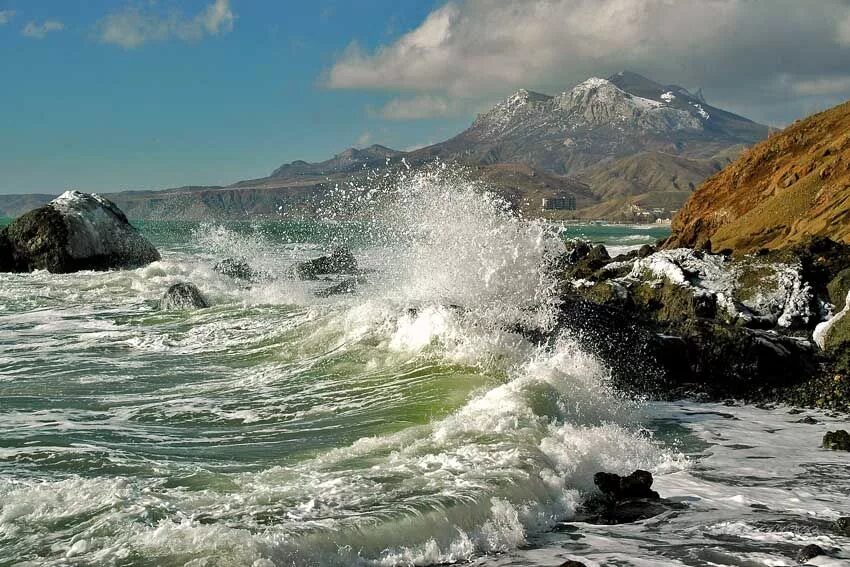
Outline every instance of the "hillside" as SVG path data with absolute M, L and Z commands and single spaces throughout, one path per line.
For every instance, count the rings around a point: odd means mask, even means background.
M 715 250 L 729 249 L 746 252 L 764 248 L 772 249 L 784 247 L 815 235 L 825 235 L 850 244 L 850 101 L 797 122 L 747 151 L 735 162 L 699 187 L 672 222 L 673 233 L 667 246 L 709 247 Z

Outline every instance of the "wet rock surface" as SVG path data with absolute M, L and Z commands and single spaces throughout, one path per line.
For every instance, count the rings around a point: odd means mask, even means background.
M 835 431 L 829 431 L 824 435 L 822 445 L 825 448 L 837 451 L 850 451 L 850 434 L 845 430 L 837 430 Z
M 188 282 L 180 282 L 170 286 L 163 296 L 160 301 L 159 308 L 163 311 L 172 311 L 198 309 L 210 307 L 210 303 L 195 284 Z
M 687 397 L 719 401 L 729 397 L 749 401 L 777 401 L 842 409 L 850 408 L 850 348 L 821 349 L 813 337 L 816 327 L 836 310 L 831 299 L 842 294 L 850 260 L 850 246 L 819 238 L 787 250 L 736 257 L 687 249 L 659 250 L 648 246 L 613 259 L 599 247 L 576 241 L 560 261 L 563 285 L 559 329 L 568 329 L 583 345 L 611 367 L 613 383 L 621 389 L 663 399 Z
M 245 259 L 241 258 L 226 258 L 213 266 L 213 271 L 236 280 L 255 281 L 259 279 L 259 273 L 255 271 Z
M 812 544 L 804 547 L 798 552 L 796 557 L 797 561 L 801 563 L 805 563 L 814 558 L 823 555 L 827 555 L 826 551 L 819 546 L 814 544 Z
M 352 274 L 358 273 L 358 264 L 356 259 L 350 249 L 343 247 L 337 247 L 328 255 L 299 263 L 294 266 L 294 275 L 300 279 L 309 280 L 316 279 L 320 276 L 327 275 Z
M 659 494 L 651 489 L 653 478 L 649 471 L 637 470 L 625 477 L 613 473 L 599 472 L 594 475 L 594 482 L 600 493 L 586 500 L 576 519 L 588 523 L 610 525 L 629 523 L 653 517 L 670 509 L 680 507 L 679 505 L 662 499 Z

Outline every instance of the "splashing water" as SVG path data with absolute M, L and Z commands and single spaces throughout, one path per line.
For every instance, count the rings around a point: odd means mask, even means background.
M 573 514 L 595 471 L 680 470 L 684 465 L 639 428 L 640 409 L 614 395 L 606 386 L 607 370 L 564 335 L 543 347 L 527 341 L 521 329 L 554 330 L 558 306 L 557 280 L 547 268 L 564 246 L 551 226 L 514 217 L 505 204 L 453 171 L 437 166 L 356 197 L 373 203 L 357 221 L 318 225 L 263 222 L 169 230 L 160 225 L 146 227 L 163 253 L 163 260 L 139 270 L 73 274 L 0 274 L 0 400 L 0 429 L 0 565 L 21 562 L 43 565 L 423 565 L 493 556 L 517 549 Z M 312 293 L 335 282 L 293 280 L 291 264 L 341 244 L 352 245 L 365 273 L 354 294 L 320 299 Z M 170 284 L 186 280 L 196 283 L 214 302 L 210 310 L 158 313 L 155 301 Z M 224 257 L 241 257 L 270 276 L 249 286 L 216 273 L 210 267 Z

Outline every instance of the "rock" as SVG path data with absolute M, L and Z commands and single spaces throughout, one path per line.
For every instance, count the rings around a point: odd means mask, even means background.
M 586 564 L 578 561 L 571 560 L 567 560 L 559 565 L 558 567 L 587 567 Z
M 181 282 L 171 285 L 161 299 L 159 308 L 164 311 L 179 310 L 188 310 L 198 308 L 206 308 L 211 306 L 197 286 L 189 282 Z
M 799 563 L 805 563 L 814 558 L 821 555 L 826 555 L 826 552 L 819 546 L 814 544 L 810 544 L 800 549 L 797 554 L 796 558 Z
M 633 498 L 645 498 L 654 500 L 658 500 L 660 497 L 657 492 L 651 490 L 653 479 L 651 472 L 638 469 L 629 475 L 624 477 L 613 473 L 599 472 L 594 475 L 594 483 L 600 491 L 607 497 L 616 501 Z
M 131 225 L 122 211 L 110 201 L 98 195 L 68 191 L 46 205 L 25 214 L 0 231 L 0 271 L 25 272 L 42 269 L 55 273 L 68 273 L 83 270 L 104 270 L 116 268 L 136 268 L 161 259 L 157 249 Z
M 839 430 L 835 431 L 831 431 L 826 433 L 823 438 L 822 445 L 825 448 L 833 450 L 850 451 L 850 434 L 845 430 Z
M 358 272 L 358 264 L 350 249 L 343 247 L 337 247 L 329 255 L 302 262 L 295 265 L 295 274 L 300 279 L 315 279 L 321 275 L 344 274 L 354 274 Z
M 602 244 L 591 247 L 587 242 L 581 241 L 576 241 L 567 253 L 566 258 L 566 277 L 569 279 L 582 279 L 591 277 L 594 273 L 608 263 L 611 259 L 605 247 Z
M 656 491 L 650 490 L 653 481 L 651 473 L 641 470 L 637 470 L 625 477 L 611 473 L 600 472 L 594 475 L 594 482 L 602 494 L 588 498 L 577 516 L 579 520 L 590 523 L 610 525 L 628 523 L 652 517 L 677 506 L 671 502 L 662 500 Z
M 833 527 L 834 531 L 839 534 L 846 537 L 850 537 L 850 517 L 842 517 L 834 522 Z
M 316 291 L 314 294 L 318 297 L 328 297 L 336 295 L 350 294 L 355 292 L 358 282 L 357 278 L 348 278 L 334 285 L 324 289 Z
M 246 260 L 239 258 L 227 258 L 217 263 L 213 268 L 213 271 L 237 280 L 254 281 L 258 279 L 258 275 L 251 267 Z
M 815 424 L 819 423 L 818 420 L 810 416 L 807 416 L 803 418 L 795 421 L 795 423 L 808 424 L 812 425 Z
M 644 244 L 646 245 L 641 246 L 637 253 L 637 257 L 641 258 L 645 258 L 651 255 L 656 252 L 656 248 L 653 246 L 648 244 Z
M 827 285 L 828 294 L 830 299 L 834 306 L 836 313 L 844 309 L 846 297 L 850 291 L 850 267 L 839 272 Z

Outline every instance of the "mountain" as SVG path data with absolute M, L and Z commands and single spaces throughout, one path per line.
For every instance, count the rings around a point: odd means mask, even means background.
M 404 152 L 394 150 L 377 144 L 364 149 L 350 148 L 325 161 L 317 163 L 310 163 L 299 160 L 281 166 L 271 173 L 270 178 L 285 178 L 303 176 L 323 176 L 341 173 L 355 173 L 363 170 L 380 168 L 386 165 L 388 160 L 403 155 Z
M 769 128 L 708 104 L 700 90 L 693 94 L 678 85 L 663 85 L 626 70 L 605 79 L 591 78 L 555 96 L 522 89 L 477 117 L 468 129 L 446 141 L 407 153 L 376 144 L 364 149 L 349 148 L 327 160 L 314 163 L 299 160 L 282 165 L 265 177 L 241 181 L 227 187 L 188 187 L 157 192 L 115 193 L 109 196 L 133 218 L 202 218 L 206 215 L 240 218 L 250 215 L 273 215 L 308 216 L 320 210 L 330 187 L 362 178 L 377 170 L 398 170 L 402 166 L 419 167 L 437 158 L 466 165 L 490 187 L 528 215 L 558 218 L 607 218 L 615 220 L 650 220 L 670 217 L 689 196 L 693 187 L 723 166 L 743 148 L 767 137 Z M 543 197 L 573 197 L 580 211 L 544 211 L 541 205 Z M 19 214 L 27 199 L 0 196 L 0 213 Z
M 828 236 L 834 240 L 850 243 L 850 101 L 795 123 L 747 151 L 734 163 L 708 180 L 697 189 L 673 221 L 673 233 L 667 246 L 709 247 L 715 250 L 729 249 L 746 252 L 767 248 L 782 248 L 817 235 Z
M 606 161 L 649 151 L 696 159 L 708 159 L 731 146 L 749 145 L 766 137 L 770 131 L 767 127 L 707 104 L 702 95 L 695 95 L 676 85 L 664 86 L 634 73 L 624 71 L 605 79 L 591 78 L 556 96 L 520 90 L 478 117 L 468 129 L 447 141 L 413 152 L 409 161 L 414 163 L 439 157 L 483 164 L 513 162 L 524 163 L 559 174 L 577 174 L 587 167 Z

